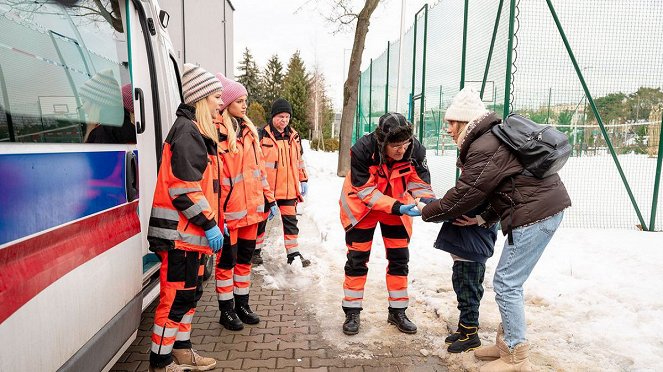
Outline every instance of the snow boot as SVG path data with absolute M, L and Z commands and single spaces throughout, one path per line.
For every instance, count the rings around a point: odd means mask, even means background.
M 395 325 L 401 332 L 409 334 L 415 334 L 417 331 L 417 327 L 414 323 L 410 321 L 405 313 L 405 309 L 395 309 L 389 308 L 388 323 Z
M 261 255 L 261 249 L 255 249 L 253 254 L 251 260 L 252 265 L 257 266 L 262 265 L 263 263 L 263 259 Z
M 148 372 L 184 372 L 184 370 L 178 365 L 173 361 L 171 363 L 164 367 L 153 367 L 151 364 L 148 368 Z
M 448 345 L 449 345 L 454 342 L 460 338 L 460 331 L 461 325 L 462 324 L 458 323 L 457 330 L 449 335 L 445 338 L 445 344 Z
M 223 325 L 226 329 L 234 331 L 238 331 L 243 329 L 244 325 L 235 312 L 233 308 L 233 299 L 227 300 L 219 301 L 219 306 L 221 313 L 219 323 Z
M 529 360 L 529 354 L 530 348 L 529 343 L 525 342 L 517 345 L 511 350 L 505 342 L 503 336 L 498 337 L 497 346 L 500 354 L 500 358 L 488 363 L 480 368 L 480 372 L 529 372 L 534 370 L 534 367 Z
M 289 253 L 287 256 L 287 262 L 290 266 L 293 263 L 296 257 L 299 257 L 301 261 L 302 265 L 302 267 L 306 267 L 310 266 L 311 262 L 310 260 L 306 259 L 299 252 L 295 252 L 293 253 Z
M 239 318 L 243 323 L 252 325 L 260 322 L 259 316 L 253 312 L 249 305 L 249 295 L 234 295 L 235 303 L 235 312 Z
M 359 332 L 360 322 L 360 311 L 347 311 L 345 315 L 346 318 L 343 324 L 343 333 L 347 335 L 354 335 Z
M 498 339 L 503 336 L 504 332 L 503 331 L 502 324 L 500 323 L 497 329 L 496 341 L 495 344 L 483 347 L 476 350 L 474 352 L 475 357 L 480 360 L 485 361 L 492 361 L 500 358 L 500 354 L 497 345 Z
M 476 349 L 482 344 L 478 336 L 478 327 L 472 326 L 466 326 L 461 323 L 459 326 L 459 338 L 455 341 L 450 344 L 447 350 L 451 353 L 459 353 L 468 351 Z
M 189 371 L 205 371 L 210 370 L 215 368 L 217 361 L 213 358 L 200 356 L 195 350 L 191 349 L 173 349 L 172 354 L 174 360 L 182 370 Z

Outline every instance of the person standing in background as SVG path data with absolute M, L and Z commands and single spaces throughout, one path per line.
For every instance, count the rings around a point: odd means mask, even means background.
M 302 201 L 308 190 L 308 177 L 303 156 L 303 151 L 299 134 L 289 125 L 292 114 L 292 107 L 287 100 L 280 98 L 273 101 L 270 120 L 259 132 L 261 147 L 265 160 L 265 167 L 269 184 L 274 193 L 282 220 L 287 263 L 291 265 L 295 258 L 299 256 L 303 267 L 310 266 L 310 261 L 302 256 L 299 250 L 298 239 L 299 230 L 296 212 L 297 204 Z M 253 263 L 257 265 L 262 264 L 261 250 L 264 244 L 264 238 L 267 220 L 263 220 L 258 226 L 258 246 L 254 253 Z M 271 219 L 275 216 L 271 214 L 267 217 Z

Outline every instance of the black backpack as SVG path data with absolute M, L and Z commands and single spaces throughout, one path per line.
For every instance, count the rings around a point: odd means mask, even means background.
M 500 124 L 493 126 L 492 131 L 497 137 L 511 149 L 526 170 L 537 178 L 544 178 L 558 172 L 569 158 L 571 151 L 567 135 L 548 125 L 540 125 L 525 117 L 512 113 Z

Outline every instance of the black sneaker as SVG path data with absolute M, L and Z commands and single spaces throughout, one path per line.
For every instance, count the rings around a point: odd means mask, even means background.
M 360 320 L 360 313 L 356 311 L 346 312 L 346 318 L 343 325 L 343 333 L 347 335 L 354 335 L 359 332 Z
M 239 318 L 233 309 L 222 309 L 221 312 L 219 323 L 223 325 L 226 329 L 234 331 L 238 331 L 244 328 L 243 322 Z
M 388 323 L 395 325 L 398 329 L 400 331 L 404 333 L 411 334 L 415 334 L 417 331 L 417 326 L 412 322 L 408 318 L 404 310 L 398 309 L 400 310 L 390 310 L 388 317 Z
M 258 266 L 263 264 L 263 259 L 261 256 L 261 250 L 256 249 L 251 259 L 251 260 L 252 265 Z
M 452 344 L 454 342 L 460 338 L 460 333 L 457 329 L 456 331 L 445 338 L 445 344 L 448 345 Z

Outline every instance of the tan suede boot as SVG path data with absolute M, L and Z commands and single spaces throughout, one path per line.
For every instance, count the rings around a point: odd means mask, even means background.
M 200 356 L 197 352 L 192 349 L 173 349 L 172 353 L 175 363 L 177 363 L 181 369 L 185 370 L 194 371 L 207 371 L 215 368 L 216 364 L 216 360 L 212 358 Z
M 174 363 L 176 362 L 171 362 L 170 364 L 164 367 L 160 368 L 149 366 L 148 368 L 148 372 L 184 372 L 184 370 L 180 368 L 180 366 L 176 364 Z
M 494 361 L 488 363 L 480 368 L 480 372 L 532 372 L 534 367 L 529 360 L 529 343 L 521 343 L 515 346 L 511 351 L 504 341 L 503 337 L 499 337 L 497 345 L 500 354 L 500 358 Z
M 501 322 L 497 328 L 497 332 L 495 344 L 483 347 L 476 350 L 474 352 L 475 357 L 480 360 L 485 361 L 492 361 L 500 358 L 499 350 L 497 346 L 498 339 L 504 334 Z

